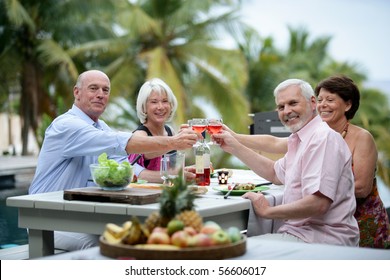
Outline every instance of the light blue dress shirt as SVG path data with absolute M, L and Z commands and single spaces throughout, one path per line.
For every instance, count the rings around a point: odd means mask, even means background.
M 110 158 L 114 159 L 120 162 L 127 159 L 126 146 L 129 140 L 132 136 L 132 132 L 117 132 L 112 130 L 104 121 L 100 120 L 96 123 L 82 111 L 77 106 L 73 105 L 69 111 L 56 118 L 46 130 L 43 144 L 38 158 L 38 162 L 36 172 L 29 190 L 29 194 L 57 191 L 75 188 L 87 187 L 89 185 L 93 185 L 89 167 L 90 163 L 97 163 L 97 158 L 101 153 L 106 152 Z M 135 166 L 135 174 L 140 173 L 140 166 Z

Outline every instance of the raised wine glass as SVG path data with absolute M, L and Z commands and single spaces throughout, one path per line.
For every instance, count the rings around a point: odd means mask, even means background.
M 210 137 L 214 134 L 215 134 L 219 133 L 222 129 L 222 125 L 223 123 L 222 119 L 219 119 L 211 118 L 206 120 L 208 121 L 207 127 L 207 131 L 210 135 Z M 209 145 L 218 145 L 218 143 L 210 141 L 210 142 L 206 143 Z
M 193 129 L 191 130 L 193 130 L 201 134 L 202 133 L 206 130 L 208 122 L 207 123 L 207 119 L 198 118 L 194 118 L 188 121 L 189 126 Z M 198 139 L 195 145 L 193 146 L 195 147 L 199 146 L 201 143 Z

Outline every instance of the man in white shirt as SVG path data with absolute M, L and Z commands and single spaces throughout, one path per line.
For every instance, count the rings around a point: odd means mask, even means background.
M 221 144 L 222 149 L 236 156 L 255 172 L 266 179 L 276 184 L 285 184 L 285 190 L 282 205 L 271 207 L 263 195 L 251 192 L 246 193 L 243 197 L 251 200 L 256 214 L 263 218 L 284 220 L 284 224 L 279 228 L 277 234 L 264 235 L 260 238 L 267 238 L 297 241 L 311 243 L 321 243 L 351 246 L 358 246 L 359 238 L 359 231 L 357 222 L 353 215 L 356 207 L 356 202 L 354 196 L 354 181 L 351 165 L 352 157 L 349 149 L 342 137 L 321 120 L 316 111 L 316 101 L 312 87 L 307 82 L 297 79 L 289 79 L 278 85 L 274 92 L 277 109 L 281 122 L 292 132 L 288 140 L 288 151 L 284 157 L 276 161 L 267 158 L 240 143 L 227 131 L 212 136 Z

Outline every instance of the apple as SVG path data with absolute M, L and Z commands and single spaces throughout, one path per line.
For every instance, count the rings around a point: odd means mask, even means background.
M 241 234 L 240 230 L 236 227 L 232 226 L 233 227 L 229 227 L 227 231 L 228 234 L 232 243 L 239 242 L 237 241 L 241 240 Z
M 176 232 L 184 229 L 184 223 L 182 221 L 178 220 L 171 220 L 167 225 L 167 230 L 169 235 L 172 236 L 172 234 Z
M 183 230 L 189 234 L 190 236 L 194 236 L 195 235 L 199 233 L 194 229 L 194 228 L 190 226 L 185 226 Z
M 206 221 L 200 231 L 200 233 L 211 234 L 212 234 L 217 231 L 222 229 L 221 228 L 220 225 L 213 221 Z
M 171 240 L 171 244 L 182 248 L 187 247 L 189 246 L 191 237 L 188 233 L 183 230 L 178 231 L 174 232 L 170 239 Z
M 152 234 L 154 232 L 162 232 L 167 233 L 167 228 L 163 227 L 156 227 L 152 230 Z
M 232 243 L 231 242 L 230 238 L 227 232 L 221 229 L 216 231 L 211 235 L 211 237 L 213 241 L 214 245 L 220 245 Z
M 147 240 L 147 244 L 170 244 L 170 239 L 169 235 L 165 232 L 158 231 L 156 232 L 152 232 L 148 238 Z
M 203 233 L 199 233 L 191 237 L 190 246 L 193 247 L 205 247 L 212 246 L 214 243 L 210 235 Z

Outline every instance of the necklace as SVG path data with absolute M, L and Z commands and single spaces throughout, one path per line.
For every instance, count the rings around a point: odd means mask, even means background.
M 349 121 L 347 121 L 347 122 L 344 129 L 341 133 L 341 135 L 344 139 L 346 136 L 348 131 Z

